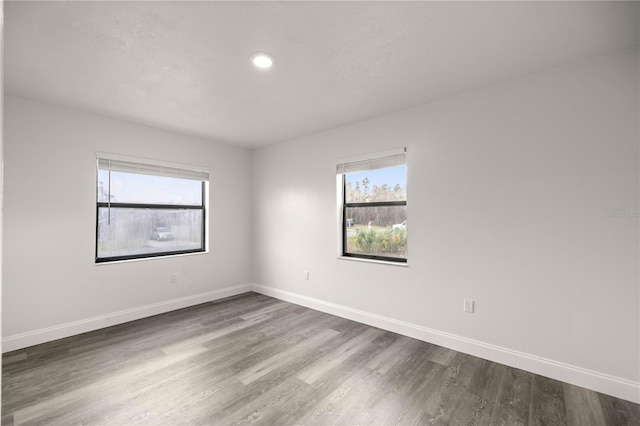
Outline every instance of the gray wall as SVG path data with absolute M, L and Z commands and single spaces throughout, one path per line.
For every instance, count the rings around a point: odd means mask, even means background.
M 582 377 L 578 383 L 589 387 L 591 379 L 624 388 L 638 400 L 639 363 L 639 204 L 638 53 L 624 52 L 524 78 L 369 121 L 362 122 L 258 150 L 254 155 L 254 276 L 262 291 L 378 324 L 386 322 L 397 329 L 418 330 L 471 353 L 492 357 L 524 367 L 529 362 L 542 373 Z M 337 259 L 336 165 L 342 158 L 400 147 L 408 147 L 408 268 Z M 469 314 L 462 311 L 464 297 L 476 300 L 476 313 Z M 621 210 L 624 217 L 608 217 L 607 210 Z M 303 281 L 303 271 L 310 271 L 311 281 Z
M 637 50 L 610 55 L 363 122 L 252 151 L 21 98 L 4 96 L 4 200 L 3 321 L 4 351 L 251 289 L 385 326 L 461 350 L 638 401 L 639 365 L 639 220 L 631 215 L 639 209 L 639 60 Z M 95 153 L 99 151 L 210 167 L 212 173 L 209 227 L 212 248 L 208 254 L 102 265 L 94 265 L 95 221 Z M 338 225 L 335 166 L 341 159 L 403 146 L 408 148 L 409 267 L 391 266 L 338 259 Z M 476 299 L 476 313 L 462 313 L 463 298 Z M 172 271 L 179 275 L 179 283 L 169 282 Z M 311 271 L 311 280 L 306 282 L 302 271 Z
M 244 149 L 16 97 L 6 95 L 4 107 L 5 124 L 4 145 L 5 180 L 4 219 L 4 314 L 3 334 L 6 339 L 22 334 L 22 342 L 33 343 L 40 339 L 92 328 L 194 303 L 228 293 L 230 287 L 245 285 L 250 281 L 250 260 L 251 152 Z M 161 259 L 152 259 L 113 264 L 94 264 L 95 243 L 96 155 L 97 151 L 208 167 L 211 171 L 210 192 L 210 212 L 207 224 L 211 242 L 209 253 Z M 172 271 L 178 274 L 178 283 L 169 282 Z M 61 326 L 58 334 L 46 331 Z M 5 340 L 5 351 L 14 345 Z

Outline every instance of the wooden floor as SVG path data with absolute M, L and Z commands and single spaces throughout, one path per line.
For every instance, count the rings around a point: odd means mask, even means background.
M 265 425 L 300 424 L 338 425 L 343 424 L 528 425 L 640 425 L 640 406 L 632 403 L 388 332 L 257 294 L 249 293 L 222 301 L 209 303 L 5 354 L 2 375 L 2 424 L 105 425 L 152 425 L 257 423 Z

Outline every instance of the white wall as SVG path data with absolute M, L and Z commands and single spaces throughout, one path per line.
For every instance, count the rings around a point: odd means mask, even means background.
M 258 291 L 380 324 L 417 332 L 458 348 L 640 402 L 639 339 L 639 137 L 639 64 L 637 51 L 618 53 L 393 114 L 254 151 L 254 278 Z M 335 165 L 343 158 L 403 146 L 408 147 L 409 268 L 337 260 Z M 476 313 L 462 313 L 463 297 L 476 299 Z M 637 216 L 607 217 L 605 209 L 619 209 Z M 311 272 L 311 281 L 302 280 L 305 269 Z
M 605 210 L 633 211 L 639 209 L 639 60 L 637 52 L 624 52 L 548 72 L 375 119 L 250 152 L 243 149 L 12 96 L 4 96 L 4 175 L 3 336 L 7 350 L 246 290 L 252 280 L 256 290 L 373 323 L 465 351 L 639 402 L 640 359 L 639 225 L 637 216 L 607 217 Z M 210 230 L 212 251 L 208 254 L 95 266 L 94 261 L 95 151 L 205 165 L 212 169 Z M 335 164 L 342 158 L 407 145 L 409 152 L 409 267 L 388 266 L 337 259 Z M 462 313 L 462 298 L 476 299 L 476 314 Z M 170 284 L 170 272 L 178 272 L 180 283 Z M 311 281 L 303 281 L 304 270 L 311 271 Z
M 3 334 L 6 350 L 55 338 L 247 290 L 250 281 L 251 195 L 251 154 L 248 150 L 193 137 L 173 133 L 12 96 L 6 96 L 4 106 L 4 156 L 5 170 L 4 193 L 4 226 Z M 208 166 L 211 170 L 209 219 L 210 253 L 113 264 L 94 265 L 95 236 L 95 155 L 97 151 L 190 164 Z M 171 272 L 178 273 L 178 283 L 170 283 Z

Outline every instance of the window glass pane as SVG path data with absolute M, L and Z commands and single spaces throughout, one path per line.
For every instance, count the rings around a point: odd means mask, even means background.
M 406 201 L 406 165 L 401 166 L 357 172 L 345 174 L 345 194 L 347 203 L 373 202 L 388 201 Z
M 203 211 L 199 209 L 154 209 L 132 208 L 105 208 L 98 209 L 98 232 L 97 253 L 99 258 L 119 256 L 130 256 L 142 254 L 157 254 L 157 253 L 204 249 L 204 243 L 202 239 Z
M 346 232 L 346 253 L 403 258 L 407 258 L 407 223 L 406 206 L 376 206 L 374 207 L 347 207 L 345 220 Z
M 105 170 L 98 170 L 98 201 L 102 202 L 150 204 L 191 205 L 202 205 L 202 181 L 124 172 L 111 172 L 111 182 L 109 186 L 109 172 Z M 109 189 L 111 198 L 109 201 Z

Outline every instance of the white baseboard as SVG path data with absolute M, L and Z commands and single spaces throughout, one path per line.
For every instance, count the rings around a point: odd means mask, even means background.
M 2 351 L 7 352 L 59 339 L 83 333 L 142 318 L 228 297 L 251 291 L 252 284 L 243 284 L 235 286 L 161 302 L 72 322 L 6 337 L 2 338 Z
M 509 366 L 582 387 L 640 404 L 640 383 L 544 358 L 471 339 L 382 316 L 286 291 L 262 285 L 254 284 L 252 288 L 255 292 L 376 327 L 427 342 Z
M 571 365 L 498 346 L 363 311 L 259 284 L 243 284 L 213 291 L 157 303 L 20 334 L 4 337 L 2 341 L 2 351 L 7 352 L 59 339 L 166 312 L 216 300 L 252 291 L 279 299 L 352 320 L 427 342 L 541 375 L 610 395 L 636 403 L 640 403 L 640 383 Z

